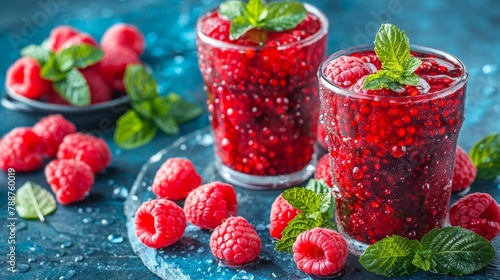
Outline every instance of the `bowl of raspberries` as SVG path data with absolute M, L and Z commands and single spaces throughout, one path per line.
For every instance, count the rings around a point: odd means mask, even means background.
M 129 99 L 126 94 L 123 79 L 126 67 L 131 64 L 141 64 L 140 57 L 145 49 L 145 38 L 141 31 L 134 25 L 122 23 L 117 23 L 106 30 L 99 42 L 92 36 L 73 27 L 64 25 L 53 28 L 48 38 L 40 45 L 29 45 L 21 50 L 21 57 L 10 66 L 6 75 L 5 93 L 2 99 L 2 105 L 9 109 L 31 113 L 35 112 L 42 115 L 61 114 L 75 123 L 97 123 L 104 118 L 122 115 L 128 108 Z

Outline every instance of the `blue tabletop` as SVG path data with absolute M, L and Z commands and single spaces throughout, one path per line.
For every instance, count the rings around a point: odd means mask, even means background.
M 6 174 L 0 171 L 0 244 L 1 258 L 0 279 L 147 279 L 155 277 L 134 253 L 127 239 L 126 219 L 123 213 L 123 199 L 142 166 L 150 156 L 182 136 L 208 125 L 206 110 L 202 116 L 181 127 L 181 133 L 174 138 L 160 133 L 149 145 L 130 151 L 117 148 L 112 141 L 113 127 L 101 127 L 96 124 L 78 128 L 105 138 L 113 153 L 113 161 L 105 173 L 97 175 L 91 194 L 84 201 L 67 206 L 60 206 L 55 214 L 48 217 L 46 222 L 18 220 L 16 235 L 16 259 L 24 273 L 12 274 L 6 270 L 5 253 L 8 247 L 7 204 Z M 392 22 L 408 33 L 411 43 L 443 50 L 460 58 L 466 65 L 470 74 L 466 104 L 466 118 L 458 143 L 467 150 L 481 137 L 500 130 L 500 34 L 500 2 L 493 0 L 443 1 L 423 1 L 401 0 L 379 1 L 345 0 L 340 1 L 307 0 L 325 12 L 330 21 L 329 40 L 329 53 L 350 46 L 371 43 L 381 22 Z M 69 24 L 98 38 L 112 23 L 125 22 L 137 25 L 145 34 L 148 48 L 142 58 L 151 67 L 163 93 L 175 91 L 204 108 L 205 96 L 196 58 L 194 22 L 201 13 L 218 5 L 220 1 L 206 0 L 175 1 L 171 0 L 48 0 L 36 1 L 3 1 L 0 11 L 0 84 L 4 85 L 6 69 L 19 57 L 18 50 L 31 43 L 41 43 L 53 27 L 62 24 Z M 0 136 L 19 126 L 31 126 L 42 116 L 34 114 L 28 114 L 0 107 Z M 30 179 L 47 187 L 42 169 L 34 172 L 15 174 L 18 186 Z M 488 189 L 500 198 L 498 182 L 475 182 L 472 188 Z

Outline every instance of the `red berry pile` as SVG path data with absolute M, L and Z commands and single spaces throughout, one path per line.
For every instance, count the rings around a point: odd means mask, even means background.
M 216 141 L 216 151 L 223 164 L 236 171 L 253 175 L 276 175 L 293 173 L 302 169 L 311 161 L 314 149 L 319 111 L 319 96 L 317 82 L 317 68 L 324 58 L 326 49 L 326 35 L 320 33 L 321 23 L 318 17 L 311 14 L 294 29 L 281 32 L 274 32 L 259 30 L 252 30 L 234 42 L 229 39 L 229 21 L 213 11 L 200 22 L 201 33 L 211 38 L 233 44 L 240 48 L 223 48 L 210 44 L 200 37 L 197 39 L 200 69 L 206 85 L 208 107 Z M 296 43 L 303 40 L 309 40 L 307 44 Z M 290 154 L 294 154 L 294 160 L 289 160 Z
M 465 93 L 463 87 L 444 95 L 428 95 L 431 93 L 450 86 L 462 73 L 462 69 L 456 64 L 441 57 L 423 53 L 411 53 L 423 61 L 422 65 L 415 71 L 429 86 L 407 86 L 397 92 L 385 89 L 381 90 L 363 90 L 360 85 L 369 69 L 374 68 L 380 69 L 380 62 L 373 50 L 351 54 L 351 58 L 341 57 L 327 63 L 323 73 L 329 81 L 343 88 L 347 88 L 361 94 L 357 96 L 348 96 L 321 85 L 322 112 L 327 129 L 334 174 L 339 190 L 336 194 L 337 214 L 340 228 L 347 234 L 364 243 L 371 244 L 387 236 L 395 234 L 413 239 L 418 239 L 435 227 L 444 225 L 450 195 L 453 172 L 454 154 L 458 133 L 464 118 L 463 108 Z M 391 96 L 386 98 L 380 98 L 376 95 Z M 328 76 L 333 72 L 340 76 Z M 414 96 L 412 100 L 404 96 Z
M 127 64 L 140 64 L 140 58 L 145 48 L 145 38 L 139 29 L 133 25 L 120 23 L 112 26 L 104 33 L 99 46 L 97 42 L 90 34 L 84 33 L 70 26 L 57 26 L 50 33 L 47 46 L 50 51 L 57 53 L 71 46 L 85 44 L 101 48 L 105 55 L 99 63 L 79 70 L 84 77 L 89 87 L 91 104 L 99 103 L 108 101 L 123 94 L 124 88 L 122 81 Z M 71 105 L 59 95 L 52 86 L 51 82 L 41 77 L 41 64 L 36 60 L 29 57 L 20 57 L 7 71 L 6 86 L 15 93 L 31 99 L 41 100 L 50 103 L 62 105 Z

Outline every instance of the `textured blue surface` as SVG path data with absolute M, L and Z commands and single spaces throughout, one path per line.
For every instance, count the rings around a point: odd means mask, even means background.
M 112 127 L 95 125 L 80 128 L 105 138 L 113 151 L 113 162 L 104 174 L 98 175 L 90 196 L 85 201 L 69 206 L 60 206 L 55 214 L 48 217 L 45 223 L 18 220 L 16 252 L 18 264 L 29 265 L 29 270 L 21 274 L 11 274 L 6 270 L 5 255 L 7 251 L 7 191 L 5 187 L 7 179 L 4 173 L 0 173 L 0 262 L 0 279 L 82 279 L 147 279 L 155 277 L 134 253 L 128 240 L 122 199 L 112 194 L 118 185 L 130 189 L 141 167 L 151 156 L 177 139 L 159 134 L 150 145 L 131 151 L 118 149 L 112 142 Z M 371 42 L 380 21 L 390 21 L 407 31 L 412 43 L 444 50 L 457 56 L 467 65 L 470 75 L 466 108 L 466 120 L 458 143 L 468 151 L 476 140 L 490 133 L 500 131 L 500 39 L 498 32 L 500 25 L 500 2 L 492 0 L 446 1 L 414 1 L 408 0 L 378 1 L 344 0 L 340 1 L 310 0 L 309 2 L 323 10 L 330 20 L 329 54 L 347 46 Z M 4 74 L 7 68 L 18 56 L 18 49 L 30 43 L 40 43 L 55 25 L 70 24 L 99 38 L 106 28 L 116 22 L 129 22 L 138 25 L 146 35 L 148 46 L 143 58 L 152 68 L 164 92 L 176 91 L 202 106 L 205 104 L 201 78 L 197 67 L 194 36 L 194 23 L 199 14 L 217 5 L 219 1 L 204 0 L 176 1 L 145 0 L 141 1 L 95 0 L 53 0 L 19 1 L 3 1 L 0 13 L 0 84 L 4 84 Z M 17 126 L 32 126 L 40 117 L 0 108 L 0 136 Z M 500 279 L 500 259 L 498 255 L 493 265 L 469 278 L 486 279 Z M 478 182 L 472 186 L 472 191 L 489 191 L 500 201 L 499 182 Z M 43 171 L 15 175 L 18 186 L 29 179 L 48 187 L 44 180 Z M 351 257 L 345 278 L 377 278 L 361 270 Z M 182 126 L 182 136 L 205 126 L 209 123 L 205 113 L 201 118 Z M 108 240 L 109 235 L 118 235 L 124 238 L 123 242 L 115 244 Z M 267 193 L 261 205 L 269 205 L 274 194 Z M 57 3 L 50 10 L 38 3 Z M 429 278 L 431 274 L 419 273 L 414 278 Z M 61 248 L 67 241 L 72 243 L 69 248 Z M 233 277 L 228 274 L 220 277 L 224 279 Z M 209 279 L 192 272 L 200 279 Z M 499 249 L 499 237 L 494 244 Z M 208 269 L 209 265 L 199 265 L 203 269 Z M 246 276 L 239 273 L 235 279 Z M 216 279 L 217 266 L 213 265 Z M 118 243 L 120 238 L 111 239 Z

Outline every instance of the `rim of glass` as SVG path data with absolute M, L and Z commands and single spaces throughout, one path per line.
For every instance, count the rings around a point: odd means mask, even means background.
M 454 92 L 464 86 L 468 79 L 469 75 L 466 67 L 460 59 L 448 53 L 432 48 L 415 45 L 410 45 L 410 49 L 413 51 L 421 52 L 425 54 L 432 54 L 458 65 L 462 70 L 462 75 L 447 88 L 428 94 L 412 96 L 389 96 L 367 95 L 358 93 L 345 89 L 339 87 L 327 79 L 324 73 L 324 67 L 331 61 L 343 55 L 346 55 L 361 51 L 374 50 L 374 44 L 367 44 L 348 48 L 336 52 L 331 55 L 319 66 L 318 73 L 320 83 L 325 86 L 330 90 L 344 95 L 358 98 L 374 100 L 374 99 L 381 100 L 398 100 L 396 101 L 410 100 L 414 101 L 417 100 L 437 98 Z
M 223 48 L 241 50 L 250 50 L 271 48 L 284 49 L 290 48 L 299 45 L 305 46 L 314 43 L 327 34 L 329 23 L 327 18 L 325 14 L 320 10 L 314 6 L 307 3 L 303 3 L 304 6 L 309 13 L 316 15 L 319 19 L 321 23 L 321 27 L 317 32 L 310 36 L 302 40 L 285 45 L 276 47 L 277 46 L 245 46 L 226 42 L 215 39 L 208 36 L 201 32 L 201 24 L 202 20 L 215 11 L 215 8 L 205 13 L 200 17 L 198 19 L 196 23 L 196 33 L 198 37 L 204 42 L 216 47 Z

